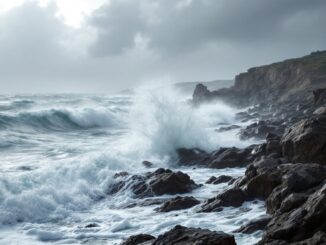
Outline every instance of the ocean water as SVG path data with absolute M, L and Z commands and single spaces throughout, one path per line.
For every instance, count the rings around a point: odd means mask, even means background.
M 195 108 L 189 105 L 187 96 L 168 88 L 164 89 L 142 89 L 133 93 L 109 95 L 81 95 L 71 94 L 49 95 L 0 95 L 0 244 L 118 244 L 124 239 L 131 235 L 146 233 L 156 236 L 179 224 L 191 227 L 200 227 L 232 233 L 237 228 L 249 220 L 265 214 L 265 208 L 262 202 L 248 202 L 239 208 L 227 208 L 218 213 L 196 213 L 198 207 L 163 214 L 155 212 L 155 206 L 125 208 L 137 201 L 129 190 L 110 196 L 105 194 L 108 186 L 112 183 L 114 174 L 121 171 L 126 171 L 133 174 L 146 172 L 161 167 L 180 170 L 189 174 L 196 183 L 204 184 L 209 177 L 224 174 L 236 177 L 243 175 L 244 169 L 228 169 L 216 170 L 201 168 L 196 169 L 180 167 L 175 164 L 175 149 L 182 147 L 197 147 L 209 151 L 222 146 L 234 146 L 243 147 L 252 143 L 238 140 L 236 130 L 219 134 L 215 130 L 218 126 L 235 123 L 235 110 L 219 102 Z M 204 185 L 189 194 L 203 201 L 214 196 L 225 188 L 226 184 Z M 253 244 L 259 240 L 261 233 L 257 232 L 251 235 L 235 234 L 237 242 L 241 244 Z M 154 163 L 153 169 L 147 169 L 141 164 L 145 159 Z M 85 227 L 93 222 L 99 226 L 90 228 Z M 162 196 L 167 199 L 171 196 Z

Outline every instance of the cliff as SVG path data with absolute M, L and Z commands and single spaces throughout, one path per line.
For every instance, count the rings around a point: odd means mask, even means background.
M 207 91 L 201 86 L 197 87 L 193 96 L 194 102 L 201 102 L 206 100 L 221 99 L 238 106 L 245 106 L 263 103 L 277 103 L 291 101 L 310 101 L 313 97 L 312 91 L 321 88 L 326 88 L 326 51 L 319 51 L 300 58 L 291 59 L 276 63 L 259 67 L 251 68 L 247 72 L 239 74 L 235 78 L 235 84 L 231 88 L 218 90 L 213 92 Z

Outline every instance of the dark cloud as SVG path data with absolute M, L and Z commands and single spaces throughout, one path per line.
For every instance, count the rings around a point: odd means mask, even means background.
M 0 85 L 3 92 L 108 92 L 137 86 L 143 82 L 154 81 L 160 83 L 167 81 L 207 80 L 231 78 L 250 67 L 277 61 L 282 59 L 304 55 L 318 49 L 326 49 L 326 32 L 324 31 L 326 23 L 326 1 L 322 0 L 309 1 L 305 0 L 173 0 L 110 0 L 108 4 L 102 6 L 87 18 L 81 29 L 74 29 L 64 25 L 56 16 L 56 6 L 52 5 L 45 8 L 39 6 L 34 2 L 28 2 L 0 16 Z
M 98 50 L 103 55 L 121 52 L 131 47 L 136 33 L 141 33 L 150 39 L 150 47 L 169 54 L 179 52 L 188 52 L 201 47 L 209 43 L 227 42 L 236 45 L 254 45 L 264 43 L 269 45 L 273 42 L 281 43 L 296 40 L 295 45 L 301 46 L 306 44 L 297 39 L 297 36 L 314 41 L 317 34 L 320 44 L 324 42 L 326 34 L 323 30 L 326 23 L 326 1 L 320 0 L 311 1 L 301 0 L 275 0 L 271 1 L 261 0 L 236 1 L 232 0 L 202 0 L 190 1 L 182 7 L 181 3 L 187 1 L 156 0 L 152 1 L 140 0 L 136 1 L 113 1 L 110 5 L 104 6 L 97 11 L 91 20 L 91 24 L 99 30 L 98 38 L 91 50 Z M 153 12 L 147 13 L 141 6 L 146 2 L 156 3 L 157 8 L 146 10 Z M 150 18 L 143 18 L 147 15 L 155 15 L 156 22 L 151 23 Z

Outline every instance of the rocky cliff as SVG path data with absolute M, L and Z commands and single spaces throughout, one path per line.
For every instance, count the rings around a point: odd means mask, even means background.
M 296 101 L 305 102 L 310 101 L 313 97 L 312 91 L 321 88 L 326 88 L 326 51 L 319 51 L 300 58 L 285 60 L 285 61 L 259 67 L 252 68 L 247 71 L 236 76 L 234 86 L 228 89 L 223 89 L 211 92 L 204 89 L 203 86 L 198 86 L 195 91 L 193 96 L 194 102 L 200 102 L 205 100 L 220 99 L 225 100 L 232 104 L 244 106 L 262 103 L 275 103 L 291 101 Z

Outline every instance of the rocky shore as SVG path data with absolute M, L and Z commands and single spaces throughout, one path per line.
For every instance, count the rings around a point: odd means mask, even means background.
M 233 87 L 210 92 L 203 84 L 198 84 L 193 95 L 194 107 L 215 100 L 222 100 L 243 110 L 236 115 L 240 122 L 252 122 L 243 128 L 239 125 L 222 126 L 216 131 L 226 131 L 240 128 L 239 138 L 244 139 L 258 139 L 264 142 L 241 149 L 234 147 L 217 149 L 212 152 L 206 152 L 200 149 L 177 149 L 178 157 L 178 164 L 191 167 L 222 168 L 246 167 L 245 175 L 235 180 L 229 176 L 213 176 L 205 184 L 228 183 L 229 187 L 202 203 L 190 196 L 158 201 L 161 205 L 156 211 L 167 212 L 174 210 L 186 209 L 197 205 L 197 212 L 220 212 L 226 207 L 240 207 L 245 201 L 264 200 L 266 205 L 266 216 L 256 220 L 252 220 L 245 225 L 238 228 L 234 233 L 252 233 L 258 230 L 264 230 L 260 244 L 285 244 L 308 245 L 326 244 L 326 52 L 316 52 L 304 57 L 250 69 L 246 72 L 237 76 Z M 108 188 L 108 194 L 113 194 L 129 186 L 140 199 L 145 196 L 158 196 L 169 193 L 176 194 L 189 193 L 200 185 L 191 180 L 189 176 L 183 173 L 164 169 L 159 169 L 141 176 L 130 176 L 126 174 L 117 175 L 117 181 Z M 233 236 L 225 233 L 187 227 L 178 226 L 156 238 L 150 235 L 142 234 L 131 237 L 121 244 L 127 245 L 144 244 L 220 244 L 227 245 L 236 244 Z

